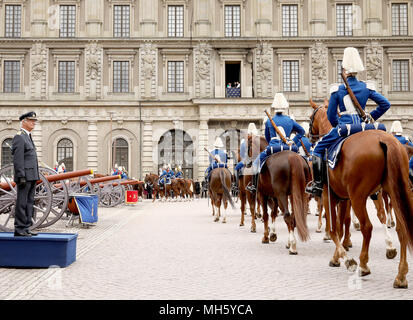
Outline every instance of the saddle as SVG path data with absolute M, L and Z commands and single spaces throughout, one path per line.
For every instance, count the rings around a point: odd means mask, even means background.
M 262 152 L 265 152 L 266 155 L 262 162 L 261 161 L 260 170 L 261 170 L 264 165 L 269 157 L 270 156 L 273 154 L 284 151 L 292 151 L 298 153 L 298 147 L 295 145 L 294 144 L 290 146 L 284 143 L 279 144 L 281 145 L 273 146 L 269 146 Z
M 339 125 L 337 131 L 340 137 L 339 139 L 329 147 L 327 157 L 328 165 L 333 170 L 338 162 L 343 143 L 352 135 L 359 132 L 363 131 L 372 130 L 379 130 L 386 131 L 386 128 L 384 124 L 380 124 L 376 123 L 372 124 L 360 123 L 362 124 L 343 124 Z

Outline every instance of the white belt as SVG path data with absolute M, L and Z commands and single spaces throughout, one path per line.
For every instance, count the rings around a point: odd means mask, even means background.
M 343 112 L 342 113 L 341 111 L 340 116 L 345 115 L 358 115 L 358 113 L 357 112 L 345 111 Z
M 280 140 L 280 138 L 278 137 L 272 137 L 271 140 Z

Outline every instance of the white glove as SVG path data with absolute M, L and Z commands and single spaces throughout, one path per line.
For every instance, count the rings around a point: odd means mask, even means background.
M 374 121 L 374 120 L 371 115 L 370 113 L 366 113 L 366 115 L 365 122 L 368 123 L 373 123 Z

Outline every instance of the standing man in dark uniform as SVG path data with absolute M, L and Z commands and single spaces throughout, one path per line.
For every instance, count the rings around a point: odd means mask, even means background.
M 36 149 L 31 136 L 31 132 L 34 128 L 37 120 L 35 112 L 29 112 L 22 115 L 19 119 L 21 122 L 21 129 L 14 137 L 12 143 L 12 149 L 14 169 L 14 179 L 17 185 L 17 199 L 15 209 L 15 227 L 14 236 L 34 236 L 38 234 L 28 229 L 32 226 L 32 220 L 34 200 L 36 182 L 39 178 L 38 167 L 38 163 Z

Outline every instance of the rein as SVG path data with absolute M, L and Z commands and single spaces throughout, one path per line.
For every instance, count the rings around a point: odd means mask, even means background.
M 322 137 L 326 135 L 327 134 L 320 134 L 316 135 L 312 133 L 313 129 L 313 124 L 315 117 L 316 114 L 320 109 L 324 107 L 325 106 L 320 106 L 316 109 L 315 110 L 310 118 L 309 131 L 309 137 L 312 142 L 314 142 L 321 138 Z

